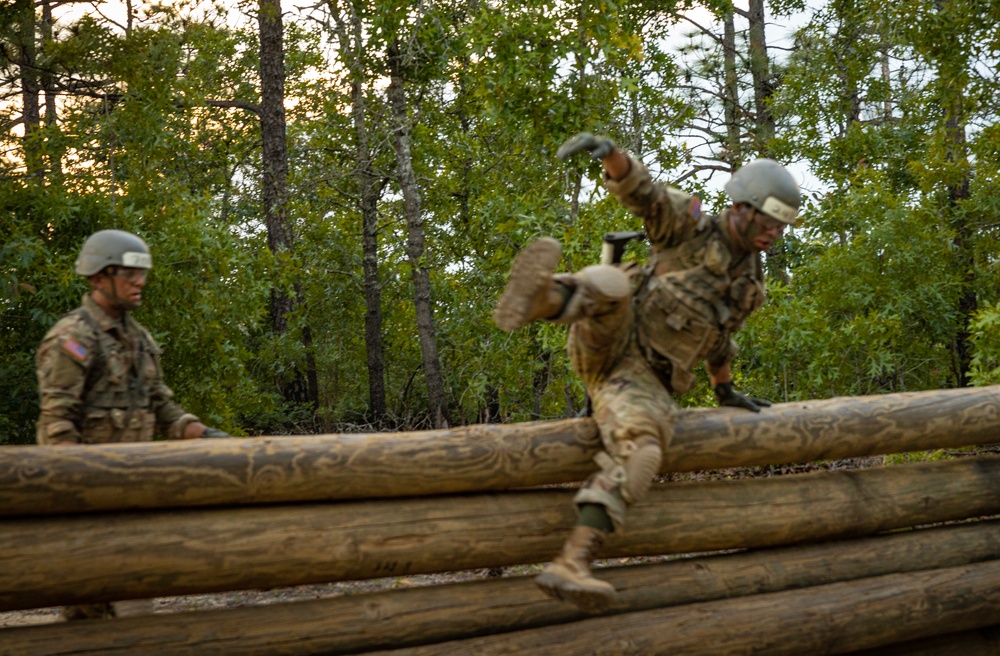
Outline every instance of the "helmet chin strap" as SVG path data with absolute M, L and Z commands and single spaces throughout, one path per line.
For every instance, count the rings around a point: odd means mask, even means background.
M 752 214 L 747 224 L 745 236 L 752 249 L 757 236 L 766 232 L 768 232 L 759 221 L 755 220 L 755 216 Z M 752 212 L 756 213 L 759 210 L 753 209 Z
M 111 292 L 110 294 L 102 288 L 96 288 L 95 291 L 108 300 L 119 313 L 122 319 L 123 319 L 128 310 L 119 296 L 117 291 L 116 276 L 111 273 L 105 274 L 108 276 L 111 282 Z
M 753 249 L 752 245 L 754 235 L 750 234 L 751 228 L 755 224 L 752 213 L 755 211 L 753 207 L 745 204 L 741 204 L 741 209 L 730 213 L 729 221 L 732 235 L 738 246 L 744 251 L 749 252 Z

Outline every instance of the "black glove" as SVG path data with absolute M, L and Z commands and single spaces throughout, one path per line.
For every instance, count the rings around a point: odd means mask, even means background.
M 593 159 L 600 160 L 612 153 L 617 147 L 614 141 L 608 137 L 600 136 L 596 136 L 587 132 L 581 132 L 564 142 L 557 151 L 557 159 L 563 160 L 576 153 L 584 150 L 588 151 Z
M 761 407 L 771 407 L 771 402 L 765 399 L 743 395 L 735 391 L 731 382 L 720 383 L 713 388 L 719 405 L 724 406 L 744 408 L 753 412 L 760 412 Z
M 206 427 L 204 431 L 201 436 L 201 438 L 226 438 L 231 437 L 229 434 L 219 429 L 214 428 L 210 427 Z

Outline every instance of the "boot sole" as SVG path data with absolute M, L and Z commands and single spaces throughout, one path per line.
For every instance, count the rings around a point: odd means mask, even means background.
M 550 572 L 544 572 L 535 577 L 534 581 L 541 590 L 551 597 L 573 604 L 588 613 L 596 613 L 605 610 L 612 604 L 616 597 L 615 591 L 601 588 L 590 587 L 578 584 Z
M 525 247 L 515 259 L 506 288 L 495 309 L 493 315 L 495 324 L 502 330 L 510 332 L 531 322 L 530 315 L 535 296 L 549 281 L 561 257 L 561 245 L 553 238 L 541 238 Z

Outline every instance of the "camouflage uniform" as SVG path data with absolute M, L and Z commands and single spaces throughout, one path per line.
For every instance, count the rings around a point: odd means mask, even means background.
M 654 181 L 643 164 L 633 157 L 628 175 L 619 181 L 607 179 L 604 184 L 632 212 L 641 217 L 652 249 L 646 267 L 596 265 L 574 274 L 557 274 L 554 279 L 574 292 L 557 321 L 571 324 L 567 348 L 573 367 L 586 385 L 605 450 L 598 460 L 602 469 L 583 485 L 575 503 L 597 503 L 605 507 L 616 526 L 623 525 L 625 506 L 644 497 L 659 465 L 663 448 L 668 448 L 678 407 L 669 394 L 687 392 L 695 381 L 694 366 L 704 360 L 717 367 L 730 363 L 738 351 L 731 335 L 741 329 L 746 318 L 764 303 L 764 288 L 760 255 L 742 250 L 734 243 L 727 227 L 729 209 L 719 217 L 702 216 L 698 198 Z M 629 460 L 644 463 L 639 470 L 629 470 Z M 646 458 L 633 458 L 637 450 L 647 449 Z
M 199 418 L 186 412 L 172 400 L 174 394 L 163 382 L 159 358 L 160 350 L 148 332 L 126 312 L 120 321 L 108 315 L 88 294 L 84 296 L 82 306 L 62 318 L 47 333 L 37 353 L 37 372 L 41 401 L 41 411 L 37 426 L 37 441 L 41 444 L 76 442 L 84 444 L 151 441 L 156 431 L 169 439 L 181 439 L 186 426 Z
M 539 238 L 517 253 L 506 287 L 493 313 L 498 328 L 510 332 L 540 319 L 571 324 L 567 347 L 572 366 L 586 385 L 604 448 L 595 458 L 600 469 L 583 485 L 574 500 L 580 510 L 580 517 L 558 554 L 533 580 L 549 596 L 571 602 L 587 612 L 600 612 L 616 599 L 614 586 L 593 576 L 590 566 L 608 533 L 623 528 L 626 507 L 647 495 L 671 439 L 679 408 L 671 395 L 688 391 L 695 381 L 694 366 L 706 360 L 718 403 L 758 412 L 770 402 L 734 392 L 728 366 L 738 351 L 732 338 L 750 314 L 763 305 L 764 289 L 760 253 L 796 220 L 802 196 L 792 175 L 774 159 L 758 159 L 735 171 L 725 189 L 734 204 L 719 217 L 701 216 L 699 198 L 653 181 L 645 166 L 606 138 L 583 131 L 564 142 L 556 154 L 560 160 L 584 150 L 603 163 L 606 187 L 631 211 L 642 218 L 651 249 L 646 266 L 598 264 L 572 274 L 555 274 L 561 253 L 561 244 L 549 237 Z

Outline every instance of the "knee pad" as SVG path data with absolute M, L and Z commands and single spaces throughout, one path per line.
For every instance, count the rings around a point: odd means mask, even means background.
M 577 273 L 563 277 L 556 275 L 556 281 L 575 289 L 558 320 L 559 322 L 570 323 L 583 317 L 601 315 L 612 311 L 616 307 L 630 300 L 632 292 L 630 278 L 617 267 L 606 265 L 594 265 L 585 268 Z
M 626 299 L 631 295 L 631 284 L 628 276 L 620 268 L 608 265 L 592 265 L 581 270 L 577 275 L 581 285 L 586 286 L 596 301 L 618 301 Z
M 605 452 L 601 452 L 594 458 L 610 481 L 614 481 L 623 500 L 628 504 L 636 503 L 647 495 L 652 483 L 653 477 L 658 473 L 662 458 L 662 449 L 658 440 L 648 435 L 642 435 L 633 440 L 617 441 L 613 446 L 613 456 Z
M 648 494 L 654 476 L 658 473 L 662 458 L 662 449 L 658 440 L 647 434 L 634 439 L 616 443 L 614 457 L 605 451 L 599 452 L 594 458 L 601 470 L 589 478 L 573 499 L 577 506 L 586 503 L 596 503 L 605 508 L 617 531 L 623 530 L 626 507 L 642 499 Z
M 622 461 L 625 472 L 625 479 L 622 484 L 621 493 L 626 502 L 630 504 L 639 501 L 647 495 L 652 484 L 653 477 L 658 473 L 662 458 L 662 450 L 659 443 L 655 440 L 647 437 L 646 439 L 641 438 L 633 442 L 627 442 L 622 445 L 628 451 L 619 456 Z

